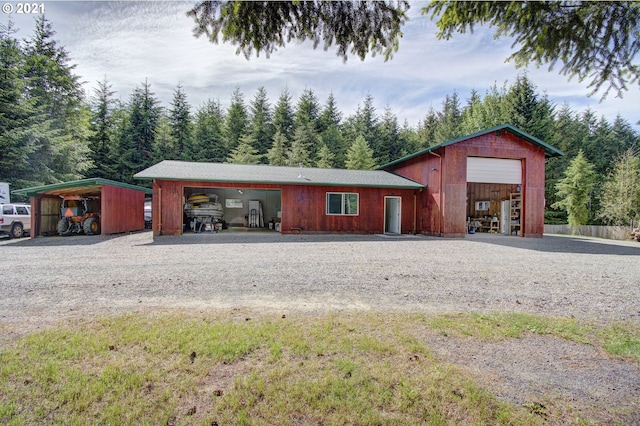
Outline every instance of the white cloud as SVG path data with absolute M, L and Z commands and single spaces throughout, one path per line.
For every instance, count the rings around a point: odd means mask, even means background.
M 209 98 L 218 99 L 226 106 L 235 87 L 239 87 L 248 103 L 260 85 L 266 88 L 271 102 L 275 103 L 284 88 L 288 88 L 295 102 L 305 88 L 313 89 L 322 104 L 332 91 L 339 107 L 347 116 L 370 93 L 380 114 L 388 103 L 396 113 L 401 122 L 406 118 L 412 126 L 425 116 L 430 106 L 439 109 L 444 97 L 456 90 L 463 102 L 473 88 L 483 95 L 495 82 L 500 86 L 507 80 L 512 83 L 519 72 L 512 63 L 504 63 L 511 51 L 511 41 L 505 39 L 493 40 L 493 31 L 481 29 L 472 34 L 456 35 L 450 40 L 437 40 L 435 24 L 428 18 L 420 16 L 418 5 L 410 10 L 411 19 L 403 29 L 404 35 L 399 50 L 391 61 L 384 62 L 382 57 L 368 58 L 363 62 L 353 56 L 345 63 L 335 55 L 335 50 L 312 49 L 309 43 L 293 43 L 274 52 L 268 60 L 264 55 L 247 60 L 241 55 L 236 55 L 234 46 L 222 44 L 216 45 L 192 35 L 193 21 L 185 15 L 192 2 L 53 2 L 46 3 L 48 19 L 52 21 L 58 40 L 69 52 L 90 94 L 97 81 L 107 77 L 120 98 L 127 100 L 133 89 L 146 79 L 165 106 L 169 105 L 175 87 L 180 83 L 186 92 L 192 105 L 197 107 Z M 530 67 L 527 75 L 557 105 L 567 102 L 576 112 L 588 107 L 612 120 L 618 112 L 632 124 L 640 119 L 637 107 L 640 91 L 636 85 L 621 99 L 611 96 L 600 104 L 598 95 L 589 99 L 586 84 L 572 81 L 554 71 Z M 23 36 L 30 33 L 34 23 L 30 17 L 19 17 Z

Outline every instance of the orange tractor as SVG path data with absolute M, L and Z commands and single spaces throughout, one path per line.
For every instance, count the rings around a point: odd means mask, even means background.
M 73 196 L 68 196 L 63 199 L 61 210 L 61 214 L 62 218 L 57 222 L 57 231 L 59 235 L 66 236 L 74 233 L 78 234 L 83 233 L 86 235 L 93 235 L 100 234 L 100 214 L 92 211 L 91 205 L 96 204 L 94 200 Z

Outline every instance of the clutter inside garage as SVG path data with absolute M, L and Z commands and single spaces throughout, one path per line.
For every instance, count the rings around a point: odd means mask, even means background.
M 233 188 L 185 188 L 184 205 L 183 232 L 220 232 L 226 230 L 238 230 L 271 231 L 280 232 L 281 212 L 281 190 L 264 190 Z
M 468 233 L 484 232 L 498 234 L 517 236 L 521 236 L 522 216 L 522 185 L 509 184 L 467 183 L 467 229 Z

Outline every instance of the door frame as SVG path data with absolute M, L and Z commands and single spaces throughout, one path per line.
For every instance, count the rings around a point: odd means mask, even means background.
M 402 216 L 402 197 L 398 196 L 384 196 L 384 225 L 383 230 L 385 234 L 402 234 L 402 226 L 401 222 Z M 394 213 L 389 210 L 395 210 L 393 209 L 388 209 L 388 202 L 392 200 L 392 199 L 397 201 L 394 208 L 397 209 L 397 232 L 387 229 L 387 223 L 390 221 L 387 219 L 391 218 L 387 215 Z

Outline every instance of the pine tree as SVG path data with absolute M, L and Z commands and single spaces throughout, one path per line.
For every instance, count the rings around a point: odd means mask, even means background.
M 224 162 L 227 156 L 224 141 L 224 124 L 225 120 L 220 102 L 209 100 L 197 110 L 195 118 L 195 151 L 191 157 L 200 161 Z
M 119 173 L 123 182 L 134 183 L 133 174 L 152 165 L 153 159 L 153 150 L 155 143 L 155 132 L 162 110 L 149 84 L 146 80 L 141 87 L 136 88 L 131 96 L 128 108 L 129 112 L 127 131 L 122 135 L 119 148 Z
M 73 113 L 73 119 L 69 119 L 65 126 L 68 133 L 68 139 L 70 142 L 66 147 L 66 151 L 62 156 L 66 161 L 59 170 L 66 169 L 66 174 L 61 174 L 63 181 L 78 179 L 85 176 L 92 163 L 89 158 L 90 150 L 88 146 L 88 142 L 92 134 L 91 128 L 91 112 L 90 107 L 84 103 Z
M 625 151 L 633 146 L 633 144 L 628 144 L 629 141 L 619 137 L 614 130 L 613 126 L 608 122 L 603 115 L 596 125 L 594 134 L 597 144 L 599 155 L 594 157 L 594 164 L 598 173 L 604 176 L 607 172 L 613 168 L 615 159 L 625 152 Z
M 270 165 L 275 166 L 284 166 L 288 164 L 286 155 L 288 148 L 288 142 L 285 136 L 278 130 L 273 137 L 273 142 L 272 146 L 268 152 L 267 157 Z
M 551 133 L 551 138 L 548 143 L 564 152 L 566 156 L 550 158 L 546 163 L 545 170 L 545 197 L 548 206 L 552 205 L 559 200 L 557 196 L 556 186 L 563 177 L 564 172 L 567 168 L 571 159 L 576 156 L 579 150 L 579 144 L 576 140 L 580 138 L 581 126 L 574 111 L 570 108 L 568 104 L 563 104 L 557 112 Z M 545 216 L 546 222 L 552 224 L 561 224 L 566 223 L 567 219 L 565 210 L 546 209 Z
M 88 156 L 89 152 L 87 137 L 88 133 L 81 127 L 88 125 L 82 103 L 84 94 L 78 77 L 73 72 L 76 65 L 69 65 L 69 56 L 65 49 L 53 38 L 55 33 L 50 22 L 43 17 L 38 17 L 36 21 L 36 25 L 33 36 L 25 42 L 24 81 L 24 96 L 28 99 L 33 109 L 30 115 L 31 127 L 31 136 L 36 142 L 37 148 L 30 159 L 34 174 L 33 179 L 45 183 L 81 178 L 89 166 Z
M 357 136 L 362 135 L 367 143 L 375 150 L 374 146 L 378 135 L 378 130 L 379 122 L 374 103 L 374 97 L 368 92 L 362 104 L 358 106 L 354 115 L 348 118 L 347 123 L 347 138 L 354 141 Z
M 178 154 L 179 150 L 176 147 L 174 136 L 174 131 L 169 117 L 165 114 L 160 114 L 155 130 L 155 137 L 153 142 L 152 155 L 151 153 L 152 163 L 157 163 L 166 160 L 178 160 L 183 159 Z
M 324 106 L 318 120 L 318 131 L 322 133 L 332 126 L 336 128 L 340 126 L 342 119 L 342 113 L 339 111 L 333 92 L 330 92 L 328 96 Z
M 318 123 L 320 107 L 318 100 L 314 92 L 310 89 L 305 89 L 300 97 L 296 107 L 295 118 L 295 128 L 310 125 L 313 130 L 317 132 L 318 130 Z
M 323 168 L 334 168 L 334 161 L 335 155 L 324 143 L 318 151 L 318 158 L 316 162 L 316 167 Z
M 224 133 L 225 139 L 225 155 L 227 155 L 233 151 L 238 145 L 241 139 L 247 132 L 249 126 L 248 117 L 243 95 L 237 87 L 232 94 L 230 107 L 228 109 L 225 119 Z
M 566 210 L 568 215 L 568 222 L 574 234 L 578 233 L 578 226 L 585 225 L 588 221 L 590 212 L 591 192 L 595 184 L 596 177 L 593 164 L 589 163 L 583 154 L 581 149 L 578 154 L 571 162 L 569 166 L 564 173 L 565 177 L 556 184 L 558 201 L 552 205 L 552 208 Z
M 400 157 L 419 151 L 421 147 L 417 131 L 409 125 L 409 121 L 405 119 L 402 126 L 400 130 L 399 137 L 400 143 L 404 148 L 402 152 L 400 152 Z M 397 159 L 395 157 L 392 161 Z
M 466 135 L 472 134 L 492 126 L 485 126 L 484 121 L 482 100 L 475 89 L 471 93 L 470 97 L 467 101 L 467 105 L 463 112 L 463 115 L 461 123 L 461 132 Z
M 447 95 L 443 103 L 443 109 L 438 115 L 438 124 L 434 133 L 434 138 L 437 143 L 441 143 L 463 136 L 461 127 L 462 119 L 462 110 L 457 92 L 454 91 L 452 96 Z
M 8 182 L 14 187 L 33 186 L 34 182 L 33 166 L 30 161 L 31 156 L 39 148 L 34 139 L 30 136 L 29 125 L 32 108 L 28 100 L 22 96 L 24 89 L 24 81 L 22 77 L 22 67 L 24 60 L 24 56 L 18 41 L 14 36 L 14 30 L 11 20 L 7 26 L 0 24 L 0 161 L 1 179 Z
M 498 88 L 497 84 L 494 84 L 486 93 L 483 99 L 480 114 L 482 126 L 480 130 L 500 125 L 505 123 L 509 123 L 510 119 L 506 100 L 507 92 L 506 81 L 501 88 Z
M 362 170 L 369 170 L 375 168 L 375 161 L 373 155 L 373 151 L 369 146 L 363 136 L 359 135 L 354 141 L 347 153 L 347 158 L 345 165 L 347 169 Z
M 515 83 L 511 86 L 505 98 L 507 122 L 524 131 L 545 141 L 549 135 L 552 122 L 551 117 L 553 108 L 546 97 L 539 98 L 536 91 L 536 87 L 526 74 L 519 74 Z
M 112 113 L 112 120 L 111 137 L 112 143 L 116 152 L 115 165 L 111 179 L 118 181 L 125 182 L 125 176 L 126 174 L 124 158 L 122 157 L 127 151 L 130 144 L 130 133 L 130 110 L 129 105 L 124 104 L 120 101 L 117 101 L 114 106 Z
M 228 163 L 241 164 L 260 164 L 261 156 L 255 147 L 256 141 L 255 137 L 251 134 L 246 134 L 240 138 L 239 144 L 232 152 L 227 161 Z
M 636 223 L 640 220 L 640 158 L 634 155 L 632 150 L 628 150 L 618 157 L 612 171 L 603 185 L 601 199 L 601 209 L 598 216 L 611 225 L 626 226 Z
M 289 140 L 293 139 L 294 127 L 294 114 L 291 102 L 291 97 L 286 87 L 282 92 L 275 107 L 273 119 L 274 131 L 279 132 Z
M 186 94 L 183 90 L 180 83 L 174 91 L 174 94 L 169 112 L 169 120 L 174 149 L 173 158 L 187 161 L 196 159 L 194 156 L 195 152 L 193 134 L 193 127 L 191 119 L 190 105 L 187 100 Z
M 321 147 L 325 145 L 334 156 L 332 160 L 332 167 L 340 168 L 343 167 L 346 157 L 347 146 L 341 132 L 337 126 L 332 124 L 323 131 L 320 135 L 320 141 Z M 320 156 L 320 152 L 318 152 L 318 156 Z
M 102 178 L 109 178 L 113 176 L 117 167 L 115 156 L 115 148 L 112 144 L 112 137 L 111 130 L 113 125 L 112 116 L 112 111 L 115 101 L 113 98 L 115 92 L 111 90 L 111 86 L 106 77 L 103 80 L 98 82 L 98 87 L 94 89 L 94 96 L 92 102 L 92 112 L 91 127 L 92 133 L 89 139 L 89 158 L 92 162 L 91 168 L 87 171 L 87 176 Z
M 608 149 L 607 145 L 611 146 L 613 134 L 605 119 L 597 117 L 596 113 L 591 108 L 587 108 L 579 117 L 578 121 L 579 123 L 578 130 L 575 137 L 575 143 L 579 150 L 582 150 L 585 157 L 588 161 L 594 165 L 594 169 L 601 179 L 605 177 L 612 158 L 615 158 L 615 154 L 611 157 L 604 158 L 604 151 Z
M 312 123 L 308 123 L 308 124 L 297 127 L 289 150 L 287 153 L 287 164 L 290 166 L 297 166 L 301 164 L 308 167 L 312 164 L 309 148 L 310 140 L 313 144 L 319 139 L 316 133 Z
M 25 54 L 26 54 L 25 73 L 27 87 L 26 91 L 30 97 L 36 100 L 37 106 L 45 106 L 48 114 L 56 120 L 63 120 L 79 106 L 83 97 L 83 93 L 79 77 L 73 74 L 76 65 L 69 65 L 69 56 L 66 50 L 53 39 L 55 35 L 51 22 L 42 16 L 37 18 L 33 36 L 26 41 Z
M 438 126 L 438 115 L 436 111 L 433 107 L 430 107 L 424 119 L 419 123 L 417 132 L 417 136 L 419 143 L 419 148 L 425 148 L 431 146 L 437 145 L 435 134 Z
M 260 87 L 250 105 L 251 119 L 251 131 L 256 141 L 256 147 L 259 154 L 266 154 L 271 145 L 274 132 L 271 114 L 271 108 L 268 101 L 266 89 L 264 87 Z
M 623 152 L 634 147 L 640 146 L 640 133 L 634 131 L 630 123 L 619 114 L 617 114 L 612 126 L 612 130 L 614 134 L 614 137 L 619 143 L 620 152 Z
M 403 146 L 400 139 L 400 130 L 398 124 L 396 115 L 393 112 L 390 106 L 386 106 L 381 120 L 379 128 L 378 144 L 377 145 L 378 149 L 377 153 L 374 149 L 374 156 L 381 164 L 385 164 L 400 157 L 403 151 Z

